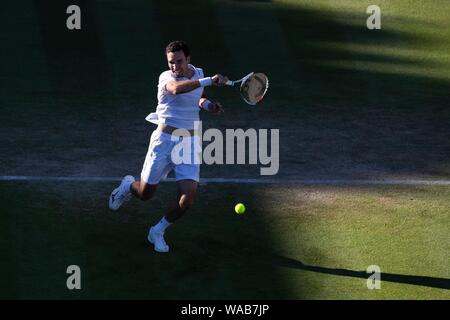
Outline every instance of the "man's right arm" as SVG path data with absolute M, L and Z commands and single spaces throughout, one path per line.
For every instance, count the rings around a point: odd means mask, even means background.
M 199 80 L 185 80 L 179 81 L 173 80 L 171 81 L 165 85 L 166 90 L 172 94 L 175 95 L 183 93 L 189 92 L 200 87 L 201 86 Z
M 172 94 L 175 95 L 184 93 L 189 92 L 198 88 L 212 85 L 217 86 L 224 86 L 228 79 L 220 74 L 218 74 L 212 77 L 209 77 L 198 80 L 185 80 L 179 81 L 173 80 L 169 82 L 165 85 L 166 90 Z

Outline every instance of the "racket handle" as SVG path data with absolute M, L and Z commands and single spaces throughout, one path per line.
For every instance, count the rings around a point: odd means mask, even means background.
M 225 83 L 225 84 L 229 86 L 232 86 L 234 84 L 233 81 L 229 80 Z

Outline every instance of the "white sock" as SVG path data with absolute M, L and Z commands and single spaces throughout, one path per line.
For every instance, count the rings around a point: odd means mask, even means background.
M 159 222 L 159 223 L 154 226 L 153 228 L 155 231 L 156 232 L 160 233 L 164 233 L 167 227 L 171 225 L 171 223 L 166 220 L 164 216 Z

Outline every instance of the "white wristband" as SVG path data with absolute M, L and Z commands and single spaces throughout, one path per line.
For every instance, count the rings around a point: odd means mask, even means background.
M 201 87 L 210 86 L 211 86 L 212 82 L 212 81 L 211 77 L 204 77 L 206 78 L 202 78 L 198 80 L 200 84 Z

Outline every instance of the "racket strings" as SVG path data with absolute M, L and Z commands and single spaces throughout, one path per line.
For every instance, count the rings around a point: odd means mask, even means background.
M 249 104 L 254 105 L 262 101 L 266 92 L 268 88 L 268 79 L 266 75 L 261 73 L 255 73 L 246 79 L 241 85 L 241 95 L 244 100 Z

